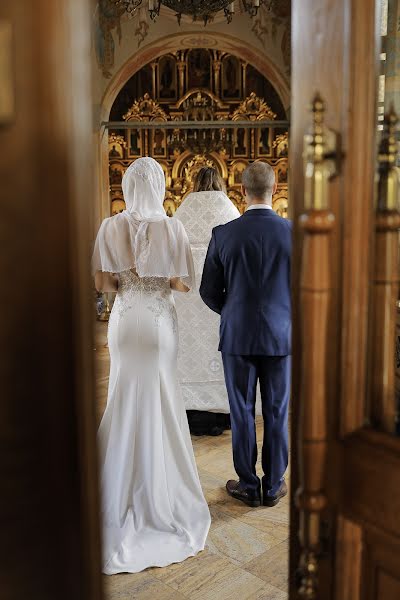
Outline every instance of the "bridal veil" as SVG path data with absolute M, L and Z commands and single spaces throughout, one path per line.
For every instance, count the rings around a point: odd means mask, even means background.
M 98 271 L 118 273 L 131 269 L 135 270 L 139 277 L 156 277 L 169 278 L 178 277 L 191 289 L 195 282 L 193 263 L 188 239 L 183 225 L 177 220 L 168 218 L 163 207 L 165 192 L 165 181 L 163 169 L 155 160 L 149 157 L 136 159 L 128 168 L 122 178 L 122 186 L 126 210 L 103 221 L 97 236 L 92 261 L 93 272 Z

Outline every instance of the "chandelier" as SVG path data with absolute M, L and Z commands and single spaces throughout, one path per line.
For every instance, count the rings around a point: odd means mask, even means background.
M 202 20 L 206 26 L 212 19 L 216 13 L 223 11 L 228 23 L 231 22 L 235 12 L 235 1 L 229 0 L 147 0 L 150 19 L 154 20 L 160 15 L 161 4 L 175 12 L 179 25 L 183 14 L 192 17 L 194 21 Z M 270 10 L 276 0 L 239 0 L 240 3 L 244 10 L 252 17 L 256 16 L 260 7 L 264 5 Z M 129 17 L 133 17 L 139 8 L 145 4 L 146 0 L 112 0 L 115 5 L 123 8 L 127 13 Z

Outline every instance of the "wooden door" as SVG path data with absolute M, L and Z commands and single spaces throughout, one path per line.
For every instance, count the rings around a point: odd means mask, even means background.
M 91 330 L 92 314 L 88 258 L 93 184 L 90 158 L 92 130 L 90 50 L 91 8 L 88 0 L 1 0 L 0 5 L 0 145 L 1 151 L 0 282 L 0 358 L 0 479 L 0 596 L 2 600 L 97 600 L 101 599 L 100 550 L 98 514 Z
M 373 0 L 292 0 L 292 92 L 290 162 L 295 244 L 293 287 L 294 319 L 293 393 L 293 438 L 299 449 L 293 459 L 293 494 L 291 544 L 291 598 L 350 600 L 392 600 L 400 598 L 400 438 L 395 436 L 395 375 L 394 370 L 396 303 L 398 291 L 398 230 L 399 226 L 394 115 L 389 115 L 384 130 L 377 135 L 377 94 L 380 63 L 380 3 Z M 336 161 L 331 162 L 329 129 L 337 133 Z M 312 137 L 307 140 L 304 158 L 304 134 L 311 129 Z M 379 171 L 380 184 L 374 184 Z

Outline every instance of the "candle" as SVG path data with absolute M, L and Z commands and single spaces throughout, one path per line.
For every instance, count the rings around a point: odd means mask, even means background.
M 154 0 L 149 0 L 149 11 L 153 11 L 154 9 Z
M 257 9 L 260 5 L 260 0 L 253 0 L 254 7 L 257 7 Z
M 234 2 L 232 2 L 231 4 L 230 2 L 229 8 L 229 12 L 232 14 L 234 14 L 235 10 L 234 6 Z

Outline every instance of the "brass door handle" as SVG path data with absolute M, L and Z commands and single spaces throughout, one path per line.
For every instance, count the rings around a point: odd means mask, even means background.
M 312 102 L 311 108 L 313 115 L 313 119 L 312 130 L 304 135 L 304 150 L 303 155 L 305 167 L 305 180 L 304 199 L 305 209 L 325 210 L 329 207 L 328 192 L 329 181 L 340 172 L 342 153 L 340 149 L 340 137 L 338 133 L 330 129 L 324 124 L 325 104 L 320 95 L 317 92 Z

